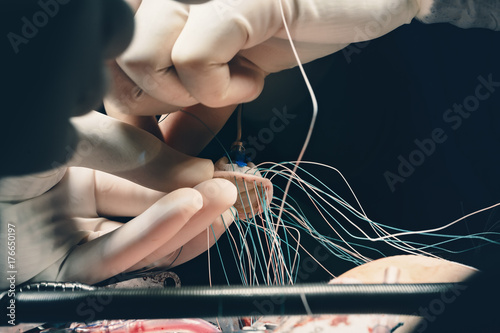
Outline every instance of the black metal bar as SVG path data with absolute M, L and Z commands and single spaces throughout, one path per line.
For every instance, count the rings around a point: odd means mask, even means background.
M 341 285 L 309 284 L 290 286 L 276 286 L 248 287 L 244 286 L 192 287 L 157 289 L 112 289 L 102 288 L 94 290 L 69 291 L 22 291 L 15 295 L 15 309 L 16 323 L 41 322 L 82 322 L 105 319 L 139 319 L 174 318 L 279 315 L 290 315 L 307 314 L 305 301 L 313 314 L 338 313 L 360 313 L 416 314 L 419 307 L 429 305 L 433 300 L 450 299 L 466 288 L 463 284 L 445 283 L 435 284 L 361 284 Z M 1 309 L 5 310 L 12 298 L 4 293 L 0 300 Z M 3 314 L 0 324 L 5 325 L 9 317 Z

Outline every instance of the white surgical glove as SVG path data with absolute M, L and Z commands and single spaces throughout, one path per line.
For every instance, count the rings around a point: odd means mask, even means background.
M 220 179 L 213 179 L 213 164 L 209 161 L 191 157 L 175 151 L 146 132 L 95 112 L 71 120 L 80 138 L 69 167 L 62 164 L 49 171 L 31 175 L 0 178 L 0 237 L 2 241 L 0 269 L 2 273 L 0 289 L 8 289 L 10 281 L 2 275 L 13 273 L 16 284 L 32 281 L 76 281 L 93 284 L 118 274 L 148 267 L 178 265 L 204 252 L 232 221 L 232 214 L 229 210 L 236 198 L 236 189 L 230 182 Z M 113 216 L 135 217 L 125 224 L 113 220 Z
M 188 5 L 170 0 L 144 0 L 134 2 L 136 29 L 132 44 L 117 60 L 122 72 L 122 77 L 115 81 L 115 96 L 123 96 L 133 91 L 139 91 L 144 104 L 127 112 L 145 114 L 146 105 L 151 105 L 150 110 L 158 110 L 155 103 L 162 103 L 165 110 L 201 103 L 211 107 L 218 107 L 250 101 L 260 95 L 266 74 L 295 66 L 296 61 L 291 50 L 282 19 L 279 0 L 216 0 L 194 5 Z M 282 0 L 285 18 L 302 62 L 308 62 L 340 50 L 350 43 L 377 38 L 406 23 L 430 8 L 432 0 Z

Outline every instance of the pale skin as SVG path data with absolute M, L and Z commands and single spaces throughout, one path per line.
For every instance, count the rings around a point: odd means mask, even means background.
M 388 269 L 392 269 L 397 277 L 390 283 L 458 283 L 467 279 L 478 273 L 478 270 L 472 267 L 441 259 L 412 255 L 400 255 L 376 260 L 352 269 L 339 276 L 339 283 L 349 283 L 353 281 L 357 281 L 357 283 L 388 283 L 384 278 Z M 396 330 L 404 333 L 409 332 L 414 332 L 422 318 L 415 316 L 401 315 L 386 319 L 387 322 L 392 324 L 392 328 L 396 324 L 401 322 L 405 324 Z M 354 315 L 351 320 L 356 320 Z
M 402 283 L 459 283 L 478 273 L 474 268 L 446 260 L 414 255 L 401 255 L 399 256 L 387 257 L 369 262 L 354 268 L 342 274 L 337 278 L 330 281 L 331 284 L 359 284 Z M 424 331 L 423 326 L 419 327 L 425 319 L 418 316 L 373 314 L 375 315 L 322 315 L 311 317 L 290 317 L 280 321 L 280 328 L 275 332 L 308 332 L 318 329 L 329 329 L 340 332 L 380 332 L 385 333 L 396 327 L 395 332 L 406 333 Z M 466 287 L 459 285 L 455 291 L 447 293 L 442 297 L 450 297 L 450 302 L 455 299 Z M 337 327 L 333 328 L 331 323 L 336 323 Z M 425 308 L 426 304 L 423 304 L 421 308 Z

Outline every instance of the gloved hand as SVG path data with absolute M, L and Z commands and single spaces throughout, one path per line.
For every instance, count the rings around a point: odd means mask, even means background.
M 179 265 L 207 250 L 207 236 L 212 244 L 232 221 L 230 209 L 236 198 L 236 189 L 230 182 L 213 178 L 213 164 L 209 161 L 188 156 L 175 151 L 146 132 L 93 111 L 87 115 L 70 119 L 79 134 L 79 143 L 68 165 L 60 165 L 49 171 L 27 176 L 2 178 L 0 182 L 0 240 L 13 239 L 14 248 L 2 241 L 0 269 L 4 275 L 9 271 L 16 271 L 16 285 L 28 281 L 76 281 L 93 284 L 123 272 L 132 271 L 146 267 Z M 113 221 L 112 216 L 136 217 L 124 224 Z M 9 280 L 1 278 L 0 290 L 7 289 Z M 211 224 L 214 229 L 206 230 Z M 9 255 L 14 261 L 6 260 Z
M 133 106 L 127 112 L 145 114 L 150 110 L 172 110 L 199 103 L 214 107 L 219 107 L 253 100 L 260 94 L 267 74 L 295 66 L 296 61 L 291 50 L 282 19 L 279 0 L 226 0 L 208 1 L 202 4 L 188 5 L 173 0 L 133 0 L 136 26 L 134 37 L 130 46 L 117 60 L 121 73 L 115 80 L 115 96 L 139 95 L 142 102 L 137 107 Z M 338 1 L 322 0 L 281 0 L 286 21 L 302 62 L 308 62 L 338 51 L 350 43 L 373 39 L 383 35 L 429 10 L 431 0 L 342 0 Z

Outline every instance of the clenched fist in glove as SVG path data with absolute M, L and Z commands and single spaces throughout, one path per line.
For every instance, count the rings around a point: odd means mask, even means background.
M 487 1 L 479 2 L 475 8 L 464 8 L 449 1 L 435 0 L 254 0 L 215 0 L 193 5 L 171 0 L 129 0 L 134 9 L 136 28 L 131 45 L 117 60 L 114 89 L 108 100 L 112 105 L 121 104 L 117 109 L 126 113 L 147 115 L 165 113 L 199 103 L 212 107 L 218 107 L 247 102 L 257 97 L 263 88 L 265 75 L 297 65 L 284 27 L 285 19 L 302 62 L 308 62 L 335 52 L 349 44 L 379 37 L 412 20 L 416 17 L 426 22 L 448 21 L 463 26 L 483 26 L 494 28 L 490 23 L 481 24 L 480 19 L 473 20 L 467 25 L 460 13 L 475 13 L 490 18 L 489 12 L 479 9 L 499 6 L 494 4 L 486 6 Z M 123 96 L 129 96 L 142 102 L 123 104 Z

